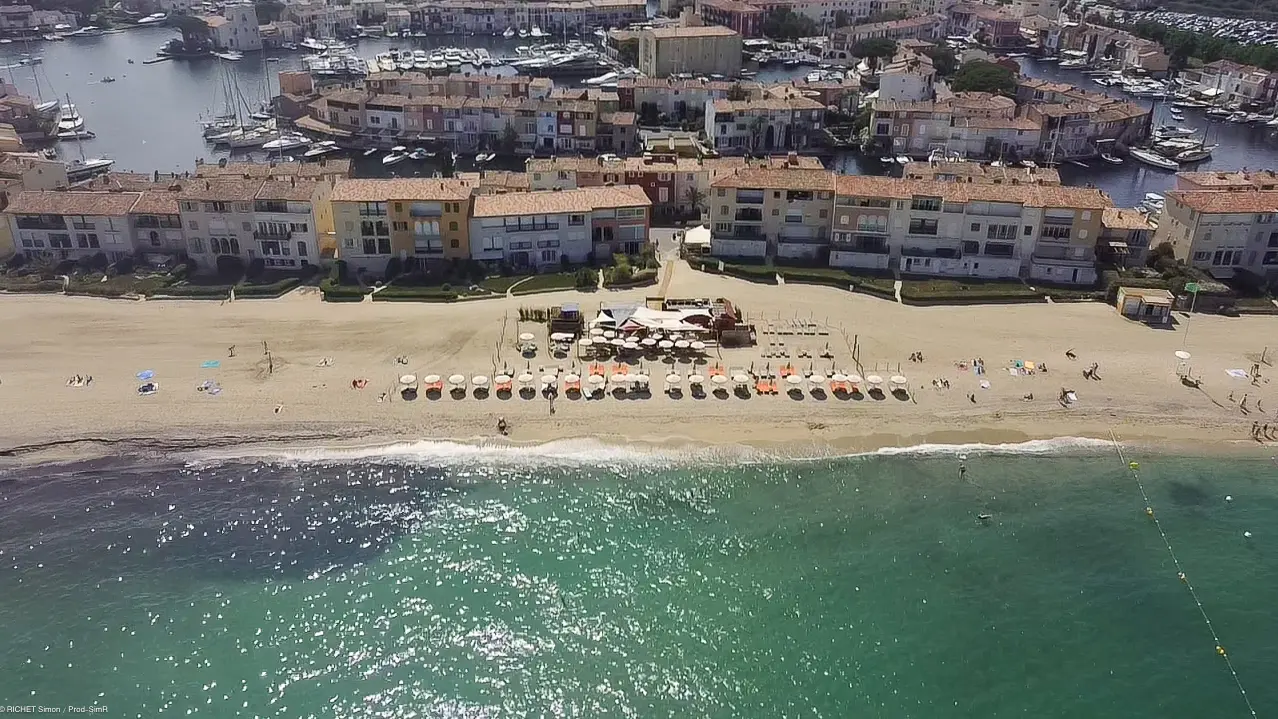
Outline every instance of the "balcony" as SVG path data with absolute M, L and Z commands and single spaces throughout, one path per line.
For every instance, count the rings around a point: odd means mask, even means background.
M 415 254 L 439 254 L 443 252 L 443 241 L 441 236 L 435 235 L 414 235 L 413 237 Z
M 837 233 L 832 242 L 832 247 L 844 252 L 886 255 L 890 253 L 890 246 L 884 236 L 866 235 L 858 234 L 844 237 L 842 233 Z
M 959 249 L 951 247 L 938 247 L 926 248 L 914 246 L 916 247 L 902 247 L 901 252 L 902 256 L 908 257 L 929 258 L 954 259 L 958 259 L 963 255 Z
M 66 220 L 60 215 L 54 215 L 24 216 L 19 215 L 15 219 L 15 223 L 19 229 L 40 230 L 67 230 Z
M 544 223 L 521 224 L 515 225 L 506 224 L 503 228 L 507 233 L 527 232 L 557 230 L 561 227 L 559 222 L 546 222 Z
M 781 244 L 825 245 L 829 243 L 825 236 L 816 233 L 808 234 L 788 234 L 783 232 L 777 236 L 777 242 Z
M 736 194 L 736 200 L 738 204 L 763 204 L 764 200 L 764 192 L 761 190 L 738 190 Z
M 734 218 L 736 221 L 761 222 L 763 218 L 761 209 L 755 208 L 741 208 L 736 211 Z
M 253 232 L 254 239 L 261 240 L 275 241 L 282 240 L 288 240 L 292 238 L 292 231 L 287 229 L 259 229 Z
M 409 214 L 413 218 L 426 217 L 438 217 L 442 215 L 442 206 L 439 204 L 425 204 L 415 203 L 410 207 Z

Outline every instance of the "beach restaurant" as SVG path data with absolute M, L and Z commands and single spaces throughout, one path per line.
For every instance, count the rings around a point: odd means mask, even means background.
M 1165 289 L 1148 288 L 1120 287 L 1117 292 L 1116 306 L 1122 315 L 1131 319 L 1149 324 L 1168 324 L 1171 320 L 1171 314 L 1174 297 L 1171 292 Z
M 637 305 L 603 306 L 595 319 L 591 321 L 590 326 L 610 329 L 624 333 L 676 332 L 699 333 L 712 332 L 713 315 L 711 310 L 703 307 L 669 310 L 657 310 Z

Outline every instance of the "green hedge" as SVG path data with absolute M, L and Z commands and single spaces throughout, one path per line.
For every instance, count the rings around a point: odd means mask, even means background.
M 28 280 L 24 278 L 18 278 L 0 277 L 0 290 L 18 293 L 55 293 L 63 291 L 63 281 L 58 279 L 36 280 Z
M 197 285 L 183 284 L 163 288 L 157 291 L 155 296 L 192 299 L 228 299 L 233 285 Z
M 437 287 L 392 286 L 384 288 L 373 294 L 373 301 L 446 302 L 452 302 L 458 299 L 458 293 L 453 290 L 443 290 Z
M 622 289 L 646 286 L 656 284 L 658 271 L 655 269 L 644 269 L 633 273 L 628 281 L 622 282 L 613 282 L 605 281 L 604 286 L 611 289 Z
M 276 298 L 294 289 L 301 284 L 301 279 L 297 277 L 287 277 L 268 284 L 242 284 L 235 287 L 236 298 Z
M 323 300 L 327 302 L 362 302 L 366 293 L 362 288 L 355 286 L 338 284 L 335 280 L 330 277 L 322 281 L 320 285 Z
M 66 292 L 67 295 L 76 296 L 88 296 L 110 298 L 119 298 L 131 293 L 131 289 L 121 287 L 117 285 L 98 283 L 71 283 Z
M 777 272 L 776 268 L 763 265 L 752 265 L 730 264 L 725 263 L 723 273 L 728 275 L 755 282 L 770 284 L 777 284 Z

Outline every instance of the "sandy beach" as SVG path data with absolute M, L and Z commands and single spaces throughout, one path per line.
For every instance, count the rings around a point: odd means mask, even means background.
M 1178 314 L 1176 330 L 1152 329 L 1119 317 L 1112 306 L 1090 303 L 915 308 L 825 287 L 761 285 L 700 273 L 676 262 L 668 297 L 728 297 L 756 324 L 803 318 L 827 325 L 830 335 L 787 338 L 792 353 L 804 347 L 817 356 L 828 341 L 835 360 L 789 360 L 802 369 L 857 371 L 849 350 L 854 335 L 859 343 L 862 372 L 907 375 L 913 399 L 793 398 L 784 392 L 776 396 L 671 398 L 662 393 L 664 366 L 649 362 L 653 391 L 646 399 L 556 399 L 552 416 L 546 399 L 450 397 L 402 401 L 395 390 L 400 374 L 494 374 L 503 367 L 522 371 L 526 363 L 514 347 L 516 335 L 531 331 L 545 346 L 546 326 L 518 321 L 520 307 L 540 308 L 576 301 L 590 317 L 601 303 L 642 301 L 647 290 L 586 294 L 568 292 L 444 305 L 401 303 L 326 304 L 308 289 L 277 300 L 132 302 L 55 296 L 0 296 L 0 448 L 12 463 L 121 452 L 169 453 L 199 448 L 251 445 L 351 445 L 435 438 L 468 441 L 495 437 L 499 415 L 511 424 L 510 440 L 521 444 L 590 436 L 606 442 L 745 445 L 792 456 L 935 443 L 1007 443 L 1054 437 L 1092 437 L 1172 446 L 1178 450 L 1253 450 L 1252 422 L 1278 426 L 1278 392 L 1266 376 L 1258 384 L 1226 374 L 1258 362 L 1275 325 L 1273 318 L 1191 317 L 1187 345 L 1199 390 L 1180 383 L 1175 354 L 1185 340 L 1185 317 Z M 709 358 L 730 370 L 785 363 L 761 357 L 767 346 L 720 351 Z M 540 352 L 530 363 L 533 374 L 557 365 L 567 371 L 578 359 L 556 360 Z M 1017 360 L 1048 364 L 1048 372 L 1015 377 L 1006 370 Z M 160 391 L 139 397 L 136 374 L 153 369 Z M 1078 401 L 1067 409 L 1057 401 L 1062 387 L 1075 391 Z M 984 376 L 956 365 L 983 358 Z M 216 396 L 195 388 L 209 379 L 222 388 Z M 88 387 L 67 386 L 74 375 L 94 377 Z M 1084 379 L 1083 369 L 1098 364 L 1100 380 Z M 949 389 L 936 389 L 933 379 L 948 379 Z M 362 391 L 350 385 L 360 377 L 369 381 Z M 922 352 L 924 363 L 907 361 L 912 352 Z

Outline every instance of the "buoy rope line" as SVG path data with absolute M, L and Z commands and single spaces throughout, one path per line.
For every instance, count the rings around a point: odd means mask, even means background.
M 1252 717 L 1258 717 L 1257 713 L 1249 698 L 1240 678 L 1215 629 L 1196 591 L 1187 576 L 1159 519 L 1153 510 L 1151 500 L 1138 472 L 1138 463 L 1126 460 L 1119 442 L 1111 428 L 1110 433 L 1113 445 L 1120 459 L 1126 466 L 1138 487 L 1145 502 L 1145 513 L 1152 520 L 1160 535 L 1171 559 L 1177 570 L 1178 578 L 1188 590 L 1204 621 L 1215 643 L 1216 652 L 1224 661 Z

